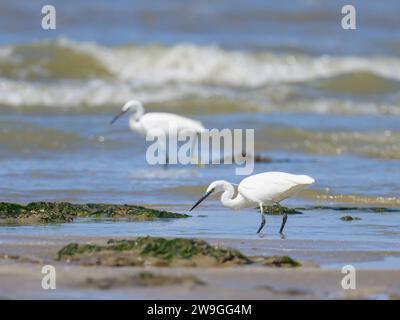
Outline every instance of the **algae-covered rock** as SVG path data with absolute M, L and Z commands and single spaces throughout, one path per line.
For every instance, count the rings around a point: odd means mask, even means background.
M 15 255 L 15 254 L 0 253 L 0 260 L 12 260 L 16 262 L 33 263 L 43 263 L 42 259 L 34 257 L 24 256 Z
M 101 289 L 109 289 L 115 287 L 129 287 L 133 286 L 146 287 L 154 287 L 172 285 L 205 285 L 205 282 L 192 275 L 184 275 L 180 276 L 157 274 L 150 272 L 141 272 L 134 275 L 125 275 L 113 277 L 104 277 L 98 278 L 90 277 L 86 279 L 85 286 L 93 287 Z
M 264 257 L 262 263 L 264 266 L 283 267 L 298 267 L 302 265 L 297 261 L 288 256 L 272 256 L 270 257 Z
M 271 163 L 273 161 L 271 157 L 267 156 L 259 155 L 261 154 L 256 154 L 254 157 L 254 162 L 259 163 Z
M 400 210 L 399 208 L 394 208 L 378 207 L 373 207 L 369 208 L 370 211 L 378 213 L 387 212 L 399 212 Z
M 73 243 L 66 246 L 58 252 L 56 259 L 61 261 L 74 262 L 85 265 L 126 266 L 144 266 L 148 265 L 161 266 L 202 267 L 216 267 L 251 264 L 259 264 L 270 267 L 296 267 L 301 266 L 299 262 L 287 256 L 259 257 L 247 257 L 237 250 L 213 246 L 202 240 L 178 238 L 172 239 L 168 239 L 156 237 L 140 237 L 135 240 L 110 240 L 104 245 L 82 244 Z
M 151 220 L 167 218 L 179 218 L 188 217 L 188 215 L 175 213 L 147 208 L 141 206 L 127 205 L 101 204 L 73 204 L 65 202 L 33 202 L 24 206 L 19 204 L 0 202 L 0 224 L 24 224 L 47 223 L 60 223 L 71 222 L 74 218 L 83 217 L 124 218 L 131 220 Z
M 292 209 L 287 207 L 281 206 L 264 206 L 263 208 L 265 214 L 280 215 L 283 213 L 292 214 L 302 214 L 302 212 L 301 212 L 296 209 Z M 261 209 L 257 208 L 255 209 L 259 210 Z
M 145 265 L 168 266 L 184 266 L 188 267 L 203 266 L 214 266 L 237 265 L 251 263 L 251 260 L 236 250 L 216 247 L 209 245 L 206 241 L 195 239 L 185 239 L 181 238 L 169 239 L 154 237 L 140 237 L 135 240 L 109 240 L 106 245 L 76 244 L 70 244 L 60 250 L 57 256 L 57 260 L 70 261 L 74 261 L 86 265 L 128 266 L 141 266 Z
M 188 284 L 205 285 L 205 282 L 192 275 L 188 275 L 176 276 L 169 275 L 155 274 L 151 272 L 141 272 L 133 278 L 137 281 L 138 285 L 143 286 L 160 286 L 165 285 Z
M 57 223 L 72 222 L 74 214 L 73 206 L 68 203 L 54 203 L 40 202 L 30 203 L 25 206 L 17 204 L 1 202 L 0 205 L 0 224 L 23 224 L 46 223 Z
M 342 221 L 349 221 L 362 220 L 361 218 L 357 217 L 348 216 L 344 216 L 340 218 Z
M 337 206 L 323 206 L 317 205 L 319 206 L 313 206 L 305 208 L 296 208 L 299 210 L 323 210 L 344 211 L 353 211 L 370 212 L 374 213 L 393 212 L 400 212 L 400 208 L 390 207 L 378 207 L 356 206 L 345 206 L 341 205 Z

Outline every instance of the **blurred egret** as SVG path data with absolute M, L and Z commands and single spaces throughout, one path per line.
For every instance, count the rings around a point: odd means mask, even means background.
M 150 134 L 152 130 L 157 130 L 165 134 L 166 137 L 171 138 L 171 130 L 174 129 L 177 135 L 184 134 L 192 136 L 191 156 L 193 157 L 193 151 L 199 136 L 205 129 L 201 122 L 193 120 L 189 118 L 170 113 L 155 112 L 145 113 L 145 110 L 141 102 L 137 100 L 128 100 L 122 108 L 120 113 L 115 116 L 111 121 L 110 124 L 112 124 L 123 115 L 129 111 L 131 114 L 129 121 L 129 126 L 131 130 L 138 133 L 143 136 Z M 162 144 L 159 140 L 160 147 L 165 154 L 167 165 L 169 161 L 169 157 L 166 145 Z
M 222 180 L 215 181 L 210 184 L 205 194 L 190 210 L 191 211 L 199 205 L 204 200 L 213 193 L 222 193 L 221 197 L 221 201 L 224 206 L 236 209 L 251 207 L 258 205 L 261 212 L 261 224 L 257 232 L 258 233 L 262 230 L 265 224 L 265 219 L 263 206 L 268 206 L 277 205 L 281 208 L 282 222 L 279 233 L 282 234 L 287 218 L 287 213 L 283 211 L 279 204 L 283 200 L 292 196 L 299 191 L 314 183 L 314 179 L 306 175 L 296 175 L 283 172 L 266 172 L 250 176 L 242 180 L 238 186 L 238 191 L 237 196 L 233 198 L 235 190 L 232 183 Z

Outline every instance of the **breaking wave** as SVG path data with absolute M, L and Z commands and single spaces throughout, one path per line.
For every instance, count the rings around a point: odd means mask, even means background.
M 257 109 L 268 108 L 279 111 L 285 104 L 297 111 L 335 112 L 336 108 L 328 105 L 337 103 L 334 98 L 326 100 L 322 96 L 311 103 L 307 97 L 296 96 L 296 103 L 289 99 L 294 95 L 293 86 L 316 86 L 319 90 L 342 94 L 369 95 L 391 94 L 392 100 L 384 105 L 378 105 L 372 102 L 357 109 L 357 102 L 337 112 L 352 112 L 400 114 L 398 104 L 400 100 L 400 59 L 392 57 L 378 57 L 370 58 L 347 56 L 343 57 L 294 55 L 279 55 L 268 52 L 257 52 L 226 50 L 216 46 L 201 46 L 190 44 L 178 44 L 171 46 L 152 45 L 140 46 L 132 45 L 116 47 L 107 47 L 92 43 L 84 43 L 61 39 L 55 42 L 43 42 L 30 44 L 10 45 L 0 47 L 0 105 L 12 107 L 109 107 L 118 105 L 133 97 L 149 102 L 166 102 L 195 99 L 216 99 L 223 100 L 227 103 L 240 103 L 242 108 L 250 107 Z

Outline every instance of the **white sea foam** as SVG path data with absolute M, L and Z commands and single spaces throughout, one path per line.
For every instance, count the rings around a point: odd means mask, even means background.
M 400 59 L 392 57 L 333 57 L 325 56 L 313 57 L 301 55 L 279 55 L 266 52 L 252 52 L 225 50 L 215 46 L 199 46 L 191 44 L 179 44 L 171 46 L 150 45 L 144 46 L 105 47 L 94 43 L 82 43 L 60 38 L 56 43 L 46 43 L 42 50 L 47 50 L 51 46 L 84 54 L 110 73 L 110 77 L 92 76 L 86 79 L 70 78 L 67 71 L 63 77 L 63 69 L 57 64 L 57 72 L 47 79 L 43 65 L 26 66 L 17 54 L 29 47 L 4 46 L 0 48 L 0 66 L 8 63 L 19 70 L 11 74 L 0 74 L 0 104 L 14 107 L 37 106 L 55 107 L 110 106 L 119 105 L 134 97 L 145 102 L 166 102 L 189 97 L 226 99 L 228 102 L 251 101 L 246 104 L 259 109 L 268 108 L 277 109 L 274 105 L 265 106 L 267 100 L 266 93 L 271 94 L 273 100 L 278 104 L 292 94 L 291 85 L 353 72 L 367 72 L 392 81 L 400 81 Z M 306 99 L 300 99 L 292 107 L 317 112 L 333 112 L 333 102 L 320 97 L 311 103 Z M 386 106 L 369 105 L 358 108 L 365 113 L 380 113 L 399 114 L 398 106 Z M 77 59 L 74 66 L 64 65 L 66 71 L 73 67 L 77 68 L 81 62 Z M 29 70 L 41 69 L 41 73 L 29 74 Z M 62 59 L 62 57 L 48 55 L 47 59 Z M 354 106 L 345 107 L 341 108 L 345 113 Z M 46 68 L 53 68 L 55 64 L 47 64 Z M 34 78 L 39 74 L 41 78 Z
M 74 42 L 64 39 L 57 44 L 90 54 L 101 62 L 120 79 L 135 80 L 141 83 L 153 85 L 169 82 L 211 83 L 215 84 L 250 87 L 255 87 L 271 83 L 307 81 L 323 77 L 328 77 L 343 73 L 358 71 L 367 71 L 389 79 L 400 80 L 400 59 L 391 57 L 334 57 L 328 56 L 310 57 L 302 55 L 278 55 L 270 53 L 224 50 L 216 46 L 201 46 L 190 44 L 179 44 L 172 46 L 134 46 L 114 48 L 100 46 L 96 44 Z

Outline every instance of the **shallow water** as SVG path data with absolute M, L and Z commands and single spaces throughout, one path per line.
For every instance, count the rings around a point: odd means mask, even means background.
M 362 269 L 385 269 L 389 270 L 398 269 L 400 262 L 400 257 L 396 256 L 398 257 L 386 257 L 382 260 L 375 261 L 359 262 L 351 262 L 351 266 L 352 264 L 357 270 Z M 336 263 L 337 264 L 332 263 L 331 264 L 327 264 L 323 267 L 330 268 L 342 268 L 343 266 L 343 262 L 342 264 Z M 387 299 L 387 297 L 383 297 L 380 299 Z
M 224 179 L 237 183 L 243 178 L 234 175 L 234 165 L 208 166 L 204 168 L 173 166 L 166 170 L 159 166 L 148 166 L 144 157 L 146 146 L 142 138 L 129 132 L 126 117 L 111 127 L 108 122 L 127 99 L 136 98 L 144 100 L 147 110 L 176 112 L 200 120 L 209 128 L 254 128 L 256 153 L 272 157 L 272 163 L 256 163 L 255 172 L 278 170 L 312 175 L 318 183 L 285 204 L 296 207 L 335 206 L 400 208 L 400 39 L 397 1 L 387 1 L 381 5 L 374 1 L 353 1 L 360 15 L 358 31 L 345 31 L 340 28 L 340 3 L 311 1 L 300 1 L 290 5 L 254 0 L 243 3 L 228 1 L 193 3 L 170 1 L 168 6 L 152 1 L 119 1 L 117 7 L 104 0 L 94 7 L 88 4 L 74 6 L 75 1 L 55 1 L 56 8 L 63 16 L 56 31 L 45 33 L 32 13 L 39 5 L 37 1 L 7 1 L 0 2 L 0 115 L 0 200 L 23 203 L 41 200 L 143 204 L 185 213 L 213 179 Z M 214 199 L 205 202 L 190 219 L 156 222 L 77 221 L 71 224 L 47 226 L 0 227 L 0 234 L 87 235 L 121 236 L 154 235 L 214 238 L 259 239 L 255 233 L 260 217 L 256 210 L 231 212 Z M 287 239 L 324 241 L 347 240 L 348 250 L 397 251 L 400 234 L 400 215 L 398 211 L 379 213 L 360 210 L 345 212 L 315 209 L 288 218 Z M 280 217 L 269 217 L 265 237 L 259 240 L 278 239 Z M 348 214 L 361 217 L 362 221 L 342 222 L 340 217 Z M 390 265 L 400 267 L 398 260 L 391 260 Z
M 57 225 L 29 226 L 18 226 L 2 227 L 1 232 L 25 235 L 75 235 L 115 237 L 132 236 L 165 236 L 239 239 L 259 239 L 268 245 L 268 239 L 282 239 L 278 232 L 282 217 L 276 216 L 267 216 L 267 223 L 264 235 L 258 236 L 256 232 L 260 222 L 260 213 L 255 210 L 232 212 L 225 209 L 215 209 L 217 204 L 212 201 L 206 207 L 191 213 L 192 217 L 184 219 L 173 219 L 162 221 L 154 221 L 138 222 L 86 219 L 79 219 L 75 222 Z M 399 213 L 366 213 L 361 211 L 348 213 L 361 218 L 359 221 L 345 222 L 339 219 L 345 214 L 327 210 L 310 210 L 300 214 L 289 216 L 285 234 L 287 240 L 346 240 L 358 243 L 348 249 L 382 250 L 391 251 L 399 250 L 398 238 L 400 234 L 399 219 Z M 188 213 L 185 208 L 169 207 L 178 212 Z M 365 241 L 368 245 L 362 247 L 361 241 Z

